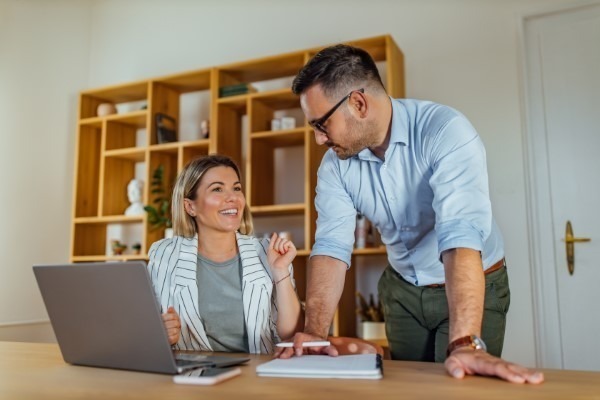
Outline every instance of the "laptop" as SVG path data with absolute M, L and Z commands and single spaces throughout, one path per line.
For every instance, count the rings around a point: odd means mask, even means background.
M 124 262 L 68 264 L 58 265 L 34 265 L 33 270 L 64 360 L 70 364 L 170 374 L 176 374 L 194 368 L 222 367 L 235 365 L 247 362 L 249 358 L 182 353 L 179 361 L 171 348 L 145 264 L 141 261 Z

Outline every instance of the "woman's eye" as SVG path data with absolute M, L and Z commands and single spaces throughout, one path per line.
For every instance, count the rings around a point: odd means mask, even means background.
M 242 188 L 240 187 L 235 187 L 234 190 L 237 191 L 242 191 Z
M 216 192 L 221 192 L 222 190 L 222 188 L 218 187 L 216 187 L 211 191 Z

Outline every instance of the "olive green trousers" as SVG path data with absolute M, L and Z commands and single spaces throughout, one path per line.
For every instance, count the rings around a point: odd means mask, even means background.
M 443 362 L 446 358 L 449 332 L 449 313 L 445 287 L 433 288 L 415 286 L 403 279 L 392 267 L 388 266 L 379 281 L 378 285 L 379 297 L 383 307 L 387 335 L 392 359 L 399 360 Z M 490 354 L 500 357 L 503 346 L 506 323 L 506 316 L 510 302 L 510 295 L 507 268 L 504 267 L 485 276 L 485 290 L 484 311 L 481 336 L 487 347 Z

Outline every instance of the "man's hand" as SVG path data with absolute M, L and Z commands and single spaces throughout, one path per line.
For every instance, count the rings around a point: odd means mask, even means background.
M 495 357 L 486 352 L 469 348 L 458 348 L 445 360 L 445 366 L 449 374 L 455 378 L 461 379 L 466 375 L 473 375 L 496 376 L 507 381 L 514 383 L 528 383 L 537 384 L 544 381 L 544 375 L 540 372 L 531 370 L 522 366 L 505 361 L 503 359 Z
M 287 359 L 293 356 L 300 356 L 304 354 L 321 354 L 333 356 L 337 356 L 339 351 L 332 345 L 325 347 L 302 347 L 302 343 L 310 341 L 322 341 L 327 339 L 316 335 L 302 332 L 299 332 L 294 335 L 293 340 L 294 346 L 290 348 L 281 348 L 277 347 L 273 357 L 278 358 Z
M 163 322 L 167 331 L 169 342 L 172 346 L 178 342 L 181 331 L 181 322 L 179 316 L 173 307 L 169 307 L 166 313 L 162 314 Z

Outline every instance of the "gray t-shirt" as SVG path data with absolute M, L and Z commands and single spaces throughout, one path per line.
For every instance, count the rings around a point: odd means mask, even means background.
M 199 313 L 202 318 L 207 336 L 213 351 L 241 352 L 249 353 L 247 332 L 244 318 L 241 283 L 242 279 L 242 270 L 241 259 L 238 253 L 234 258 L 222 263 L 217 263 L 198 255 L 197 266 L 198 300 Z

